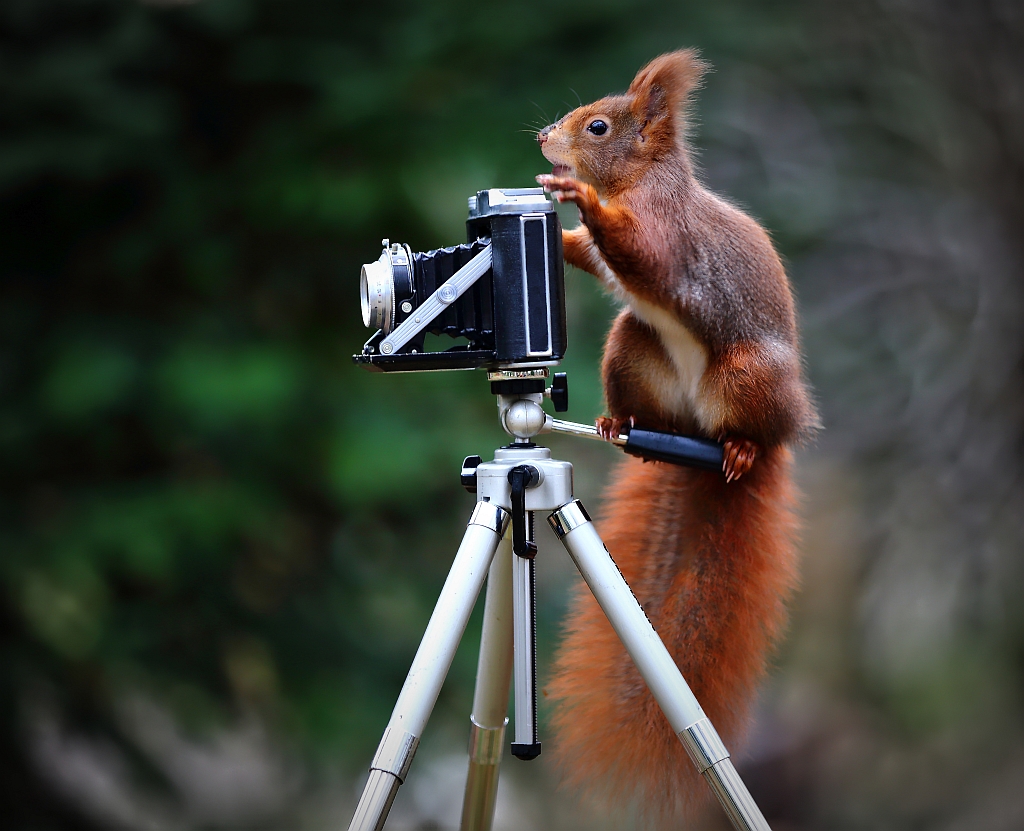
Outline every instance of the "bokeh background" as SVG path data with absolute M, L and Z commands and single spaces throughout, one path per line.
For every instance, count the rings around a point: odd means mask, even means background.
M 461 458 L 502 444 L 485 378 L 479 372 L 385 377 L 354 369 L 348 357 L 361 346 L 357 273 L 385 235 L 423 250 L 461 240 L 466 196 L 483 186 L 525 186 L 546 169 L 531 132 L 583 101 L 626 87 L 638 67 L 661 51 L 696 45 L 715 66 L 698 103 L 694 137 L 706 183 L 748 208 L 772 231 L 798 289 L 808 364 L 827 428 L 800 456 L 807 525 L 802 586 L 741 769 L 776 829 L 1018 829 L 1024 827 L 1024 608 L 1019 600 L 1024 509 L 1024 6 L 1015 0 L 914 0 L 505 3 L 295 0 L 3 0 L 0 9 L 0 782 L 5 827 L 21 829 L 314 829 L 343 827 L 471 508 L 456 475 Z M 478 609 L 392 819 L 396 830 L 456 827 L 479 622 Z M 498 809 L 498 828 L 624 828 L 631 816 L 605 817 L 556 789 L 559 774 L 542 759 L 528 766 L 508 758 Z M 585 274 L 569 271 L 571 419 L 589 421 L 602 412 L 597 357 L 613 307 Z M 541 653 L 550 658 L 572 572 L 551 537 L 541 538 Z M 552 439 L 556 453 L 575 462 L 579 494 L 595 508 L 614 449 Z

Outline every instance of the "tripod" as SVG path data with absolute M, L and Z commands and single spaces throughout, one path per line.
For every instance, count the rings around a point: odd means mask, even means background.
M 596 438 L 595 428 L 555 420 L 540 407 L 543 396 L 534 382 L 539 378 L 541 391 L 547 369 L 490 372 L 503 428 L 514 437 L 513 443 L 496 451 L 492 462 L 468 456 L 462 470 L 462 481 L 478 500 L 374 759 L 348 831 L 380 831 L 408 773 L 420 739 L 486 576 L 487 590 L 469 742 L 469 766 L 460 831 L 488 831 L 492 826 L 511 677 L 515 677 L 513 754 L 522 759 L 535 759 L 541 751 L 537 728 L 534 513 L 547 511 L 549 524 L 566 549 L 692 759 L 738 831 L 771 831 L 732 764 L 729 754 L 607 551 L 582 504 L 573 497 L 572 464 L 551 458 L 550 450 L 531 441 L 538 433 L 557 432 Z M 639 455 L 703 467 L 721 466 L 721 448 L 712 443 L 635 429 L 614 442 Z M 547 393 L 556 399 L 567 396 L 563 374 Z

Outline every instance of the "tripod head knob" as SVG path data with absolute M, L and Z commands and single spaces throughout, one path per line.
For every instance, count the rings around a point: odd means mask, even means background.
M 555 411 L 560 413 L 568 411 L 568 389 L 567 374 L 563 372 L 554 374 L 551 386 L 545 391 L 545 395 L 551 399 Z
M 460 474 L 460 480 L 462 485 L 469 493 L 474 494 L 477 492 L 477 479 L 476 468 L 482 463 L 482 459 L 479 455 L 465 456 Z

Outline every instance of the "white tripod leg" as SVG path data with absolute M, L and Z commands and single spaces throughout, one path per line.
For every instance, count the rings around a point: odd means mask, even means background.
M 477 503 L 462 542 L 425 631 L 383 737 L 371 765 L 370 773 L 348 831 L 381 831 L 400 785 L 404 782 L 424 728 L 438 696 L 499 543 L 508 525 L 509 513 L 495 504 L 481 501 Z
M 728 752 L 609 554 L 581 503 L 574 499 L 555 511 L 549 518 L 549 522 L 576 565 L 674 730 L 680 738 L 700 772 L 714 791 L 737 831 L 770 831 L 769 826 L 732 765 Z
M 513 657 L 512 550 L 511 534 L 507 534 L 499 546 L 488 573 L 484 615 L 472 713 L 469 747 L 469 766 L 460 827 L 461 831 L 489 831 L 493 823 L 500 762 L 503 752 Z

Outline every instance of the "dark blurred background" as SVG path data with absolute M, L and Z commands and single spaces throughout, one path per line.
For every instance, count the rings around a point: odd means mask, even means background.
M 807 523 L 803 585 L 741 768 L 776 829 L 1024 828 L 1024 615 L 1022 603 L 1024 367 L 1024 7 L 1020 2 L 932 0 L 506 3 L 292 0 L 3 0 L 0 9 L 0 776 L 5 826 L 20 829 L 311 829 L 343 827 L 471 508 L 456 475 L 463 454 L 488 455 L 503 439 L 482 373 L 372 376 L 349 363 L 366 336 L 358 317 L 357 272 L 385 235 L 421 250 L 460 241 L 467 195 L 482 187 L 527 185 L 546 168 L 531 133 L 582 101 L 625 87 L 646 59 L 681 46 L 698 46 L 715 67 L 698 104 L 695 138 L 706 183 L 745 206 L 771 230 L 798 288 L 809 370 L 827 429 L 800 457 Z M 396 830 L 456 827 L 480 612 L 479 608 L 392 818 Z M 623 828 L 631 816 L 607 818 L 556 789 L 558 775 L 543 759 L 529 766 L 506 761 L 497 828 Z M 588 422 L 601 412 L 598 353 L 613 307 L 585 274 L 569 271 L 571 419 Z M 541 657 L 551 656 L 572 571 L 550 537 L 542 538 Z M 613 449 L 552 439 L 555 452 L 576 462 L 578 493 L 596 508 Z

